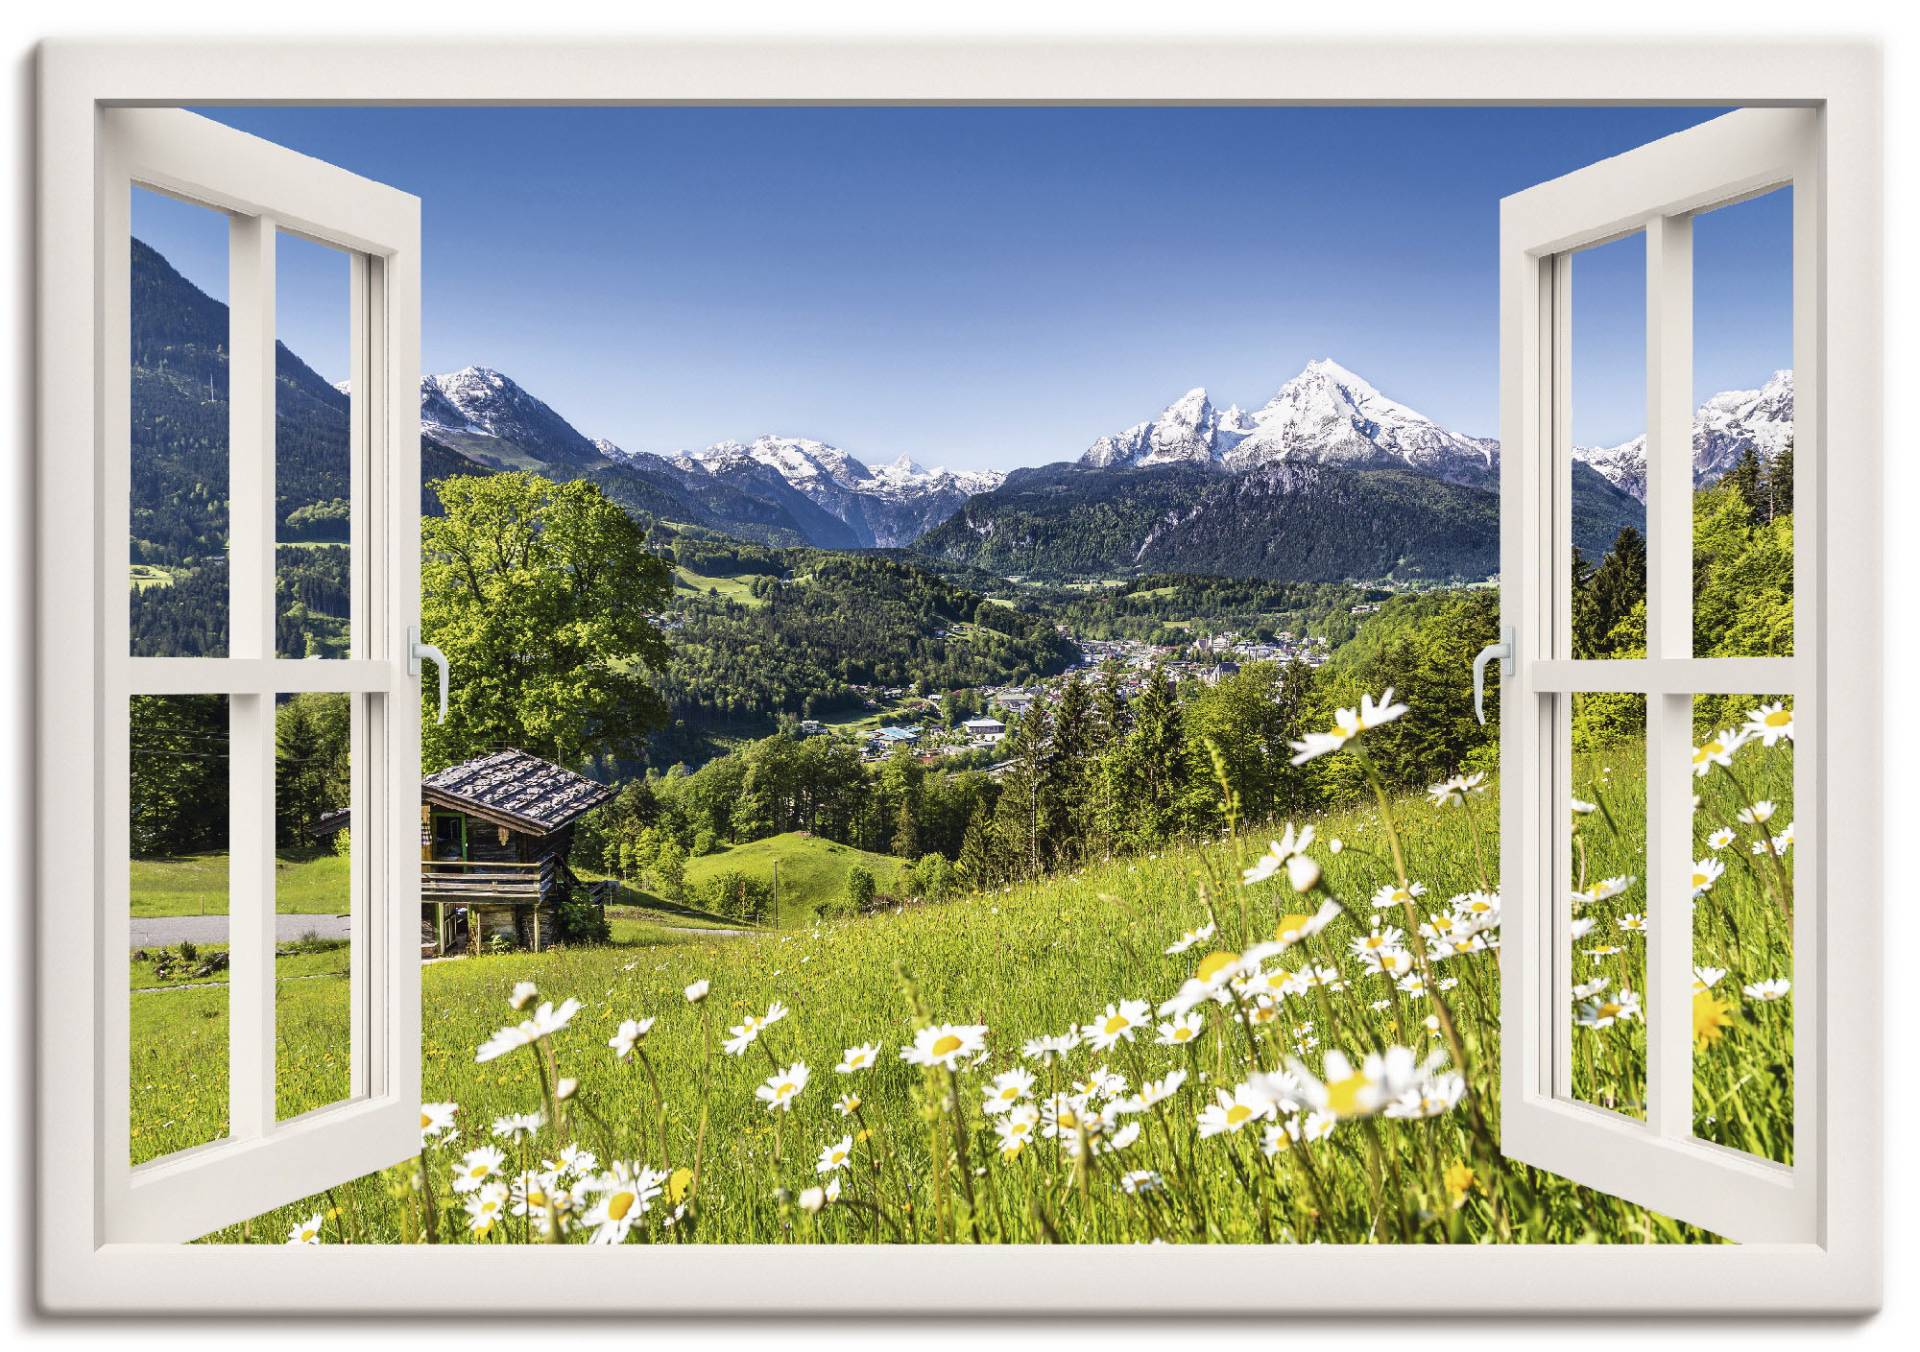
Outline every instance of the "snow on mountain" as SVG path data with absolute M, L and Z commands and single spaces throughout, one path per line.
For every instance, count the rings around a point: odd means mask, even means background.
M 509 467 L 542 464 L 592 465 L 602 457 L 594 445 L 549 406 L 500 373 L 480 366 L 468 366 L 456 372 L 424 376 L 421 385 L 421 421 L 423 429 L 483 462 Z
M 1778 370 L 1759 389 L 1723 391 L 1712 396 L 1695 411 L 1692 438 L 1693 479 L 1696 488 L 1716 481 L 1733 468 L 1747 449 L 1754 449 L 1764 461 L 1770 461 L 1792 441 L 1795 390 L 1792 370 Z M 1646 438 L 1644 434 L 1611 447 L 1574 447 L 1573 458 L 1585 462 L 1618 487 L 1644 503 L 1646 496 Z
M 947 516 L 969 496 L 998 487 L 1005 475 L 992 471 L 964 472 L 924 468 L 905 455 L 874 468 L 841 449 L 814 439 L 763 434 L 750 442 L 722 441 L 697 452 L 678 452 L 668 461 L 684 473 L 703 473 L 730 481 L 747 482 L 770 469 L 785 484 L 850 527 L 861 543 L 885 547 L 904 545 Z
M 1305 462 L 1361 468 L 1408 467 L 1456 482 L 1485 485 L 1494 479 L 1498 453 L 1495 441 L 1456 434 L 1380 393 L 1368 382 L 1329 359 L 1318 359 L 1285 384 L 1262 408 L 1248 415 L 1236 406 L 1216 412 L 1204 389 L 1191 390 L 1153 419 L 1094 442 L 1081 457 L 1081 464 L 1097 467 L 1190 463 L 1240 472 L 1276 462 Z
M 1222 413 L 1215 410 L 1204 387 L 1188 391 L 1153 419 L 1135 425 L 1114 436 L 1100 437 L 1081 457 L 1082 463 L 1096 467 L 1123 466 L 1149 466 L 1180 463 L 1218 464 L 1224 454 L 1252 429 L 1237 406 Z

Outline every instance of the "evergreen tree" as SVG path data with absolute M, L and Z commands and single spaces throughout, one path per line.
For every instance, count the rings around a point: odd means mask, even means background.
M 1636 604 L 1644 604 L 1646 593 L 1646 554 L 1644 537 L 1631 527 L 1621 529 L 1613 546 L 1597 568 L 1576 589 L 1576 602 L 1573 611 L 1575 657 L 1584 658 L 1606 657 L 1614 654 L 1616 626 L 1632 612 Z
M 1744 502 L 1753 520 L 1758 521 L 1765 519 L 1764 494 L 1762 483 L 1762 466 L 1758 455 L 1752 446 L 1747 446 L 1742 452 L 1734 467 L 1721 479 L 1721 484 L 1730 486 Z
M 990 885 L 1000 876 L 998 866 L 999 855 L 994 837 L 993 824 L 994 808 L 983 802 L 975 811 L 968 824 L 955 869 L 968 885 L 977 890 Z
M 1088 855 L 1099 746 L 1099 718 L 1085 683 L 1076 675 L 1067 676 L 1059 701 L 1052 714 L 1051 789 L 1058 801 L 1055 842 L 1060 857 L 1076 861 Z
M 1118 810 L 1122 838 L 1135 846 L 1158 843 L 1171 837 L 1188 761 L 1182 736 L 1176 691 L 1163 666 L 1156 665 L 1150 672 L 1139 695 L 1130 707 L 1131 727 L 1125 741 L 1115 749 Z
M 1008 871 L 1012 876 L 1027 878 L 1039 875 L 1052 861 L 1052 841 L 1057 805 L 1056 767 L 1052 753 L 1050 720 L 1045 706 L 1037 702 L 1015 722 L 1001 746 L 1007 765 L 996 810 L 995 833 L 1004 850 Z

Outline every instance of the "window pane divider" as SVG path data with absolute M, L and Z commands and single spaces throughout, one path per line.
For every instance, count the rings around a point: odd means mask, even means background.
M 403 677 L 397 663 L 383 660 L 272 658 L 139 657 L 127 660 L 128 688 L 131 694 L 229 694 L 245 696 L 315 692 L 384 693 L 397 690 Z
M 1649 696 L 1706 694 L 1797 693 L 1810 672 L 1806 664 L 1796 657 L 1712 658 L 1652 657 L 1620 659 L 1540 659 L 1525 664 L 1526 681 L 1534 694 L 1641 693 Z

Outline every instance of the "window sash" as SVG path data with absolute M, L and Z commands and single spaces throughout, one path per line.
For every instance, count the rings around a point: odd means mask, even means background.
M 1825 633 L 1820 584 L 1823 354 L 1818 337 L 1822 230 L 1818 112 L 1801 109 L 1745 109 L 1530 189 L 1502 203 L 1503 494 L 1502 611 L 1517 635 L 1516 681 L 1502 705 L 1503 785 L 1502 1147 L 1511 1156 L 1741 1241 L 1813 1241 L 1819 1231 L 1824 1072 L 1821 847 Z M 1764 693 L 1790 696 L 1796 709 L 1795 797 L 1797 869 L 1810 879 L 1795 913 L 1795 1164 L 1786 1167 L 1693 1138 L 1692 1097 L 1691 700 L 1695 693 Z M 1694 658 L 1692 614 L 1692 214 L 1791 183 L 1794 187 L 1794 354 L 1796 382 L 1795 657 Z M 1571 1099 L 1571 696 L 1592 691 L 1636 692 L 1647 697 L 1648 1105 L 1644 1123 Z M 1645 229 L 1647 254 L 1647 658 L 1585 661 L 1571 656 L 1571 575 L 1571 259 L 1573 252 Z
M 398 649 L 418 611 L 417 377 L 393 360 L 417 348 L 417 202 L 180 109 L 113 109 L 103 113 L 96 216 L 101 324 L 97 623 L 100 635 L 98 828 L 105 858 L 98 884 L 94 1005 L 101 1034 L 93 1137 L 103 1242 L 186 1240 L 399 1160 L 418 1148 L 418 886 L 413 817 L 418 765 L 418 696 Z M 139 694 L 226 694 L 229 706 L 229 1128 L 223 1139 L 134 1167 L 130 1163 L 130 1016 L 125 949 L 129 918 L 129 699 Z M 226 657 L 129 657 L 127 588 L 130 508 L 130 196 L 135 185 L 212 207 L 229 215 L 229 636 Z M 278 694 L 338 690 L 349 693 L 354 853 L 350 864 L 350 1098 L 289 1121 L 276 1120 L 275 711 Z M 281 659 L 276 651 L 276 238 L 285 230 L 349 251 L 350 650 L 347 660 Z

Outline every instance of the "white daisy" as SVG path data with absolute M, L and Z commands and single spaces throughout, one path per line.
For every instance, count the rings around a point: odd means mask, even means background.
M 790 1111 L 793 1100 L 805 1087 L 809 1079 L 809 1071 L 805 1064 L 797 1062 L 771 1076 L 755 1090 L 756 1097 L 766 1103 L 768 1111 Z
M 824 1146 L 816 1166 L 816 1172 L 820 1174 L 831 1174 L 850 1165 L 854 1144 L 852 1135 L 845 1135 L 838 1141 Z
M 1121 1041 L 1131 1042 L 1136 1029 L 1150 1021 L 1150 1008 L 1145 1000 L 1123 1000 L 1116 1005 L 1111 1003 L 1093 1021 L 1083 1025 L 1081 1031 L 1083 1039 L 1096 1050 L 1105 1051 Z
M 1160 1045 L 1172 1046 L 1185 1044 L 1197 1038 L 1203 1030 L 1204 1016 L 1196 1010 L 1173 1020 L 1159 1024 L 1156 1042 Z
M 455 1168 L 452 1186 L 455 1192 L 464 1193 L 477 1190 L 486 1182 L 498 1175 L 505 1163 L 505 1154 L 499 1149 L 489 1144 L 470 1149 Z
M 1216 927 L 1209 921 L 1196 929 L 1185 931 L 1178 940 L 1164 950 L 1167 955 L 1179 954 L 1212 937 Z
M 1716 859 L 1709 857 L 1694 861 L 1691 877 L 1691 896 L 1696 899 L 1709 891 L 1715 882 L 1724 872 L 1724 865 Z
M 774 1000 L 764 1016 L 747 1015 L 740 1024 L 730 1029 L 730 1036 L 723 1044 L 723 1048 L 728 1055 L 743 1055 L 765 1029 L 784 1018 L 789 1011 L 780 1001 Z
M 1764 747 L 1771 748 L 1782 738 L 1791 741 L 1794 737 L 1794 721 L 1792 709 L 1781 702 L 1773 702 L 1749 711 L 1742 731 L 1746 736 L 1760 738 Z
M 1035 1082 L 1034 1074 L 1024 1069 L 1016 1067 L 1003 1072 L 994 1078 L 984 1091 L 983 1113 L 995 1115 L 1007 1112 L 1021 1100 L 1031 1095 Z
M 628 1019 L 621 1022 L 612 1038 L 607 1043 L 619 1059 L 626 1060 L 643 1040 L 655 1022 L 652 1017 L 639 1020 Z
M 1404 888 L 1390 884 L 1382 886 L 1372 897 L 1372 906 L 1377 909 L 1408 904 L 1427 892 L 1425 885 L 1418 882 L 1409 882 Z
M 986 1025 L 935 1024 L 917 1031 L 913 1043 L 901 1049 L 901 1058 L 909 1063 L 926 1066 L 941 1065 L 951 1070 L 956 1068 L 957 1062 L 985 1050 Z
M 844 1049 L 842 1058 L 835 1068 L 837 1073 L 848 1074 L 869 1068 L 875 1064 L 879 1053 L 879 1044 L 862 1044 Z

